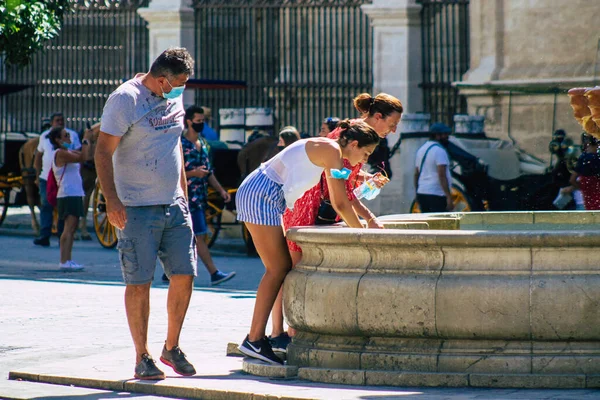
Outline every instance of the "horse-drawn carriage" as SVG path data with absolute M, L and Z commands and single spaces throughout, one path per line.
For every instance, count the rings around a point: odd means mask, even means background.
M 553 202 L 558 194 L 561 184 L 553 173 L 553 166 L 521 149 L 509 141 L 487 137 L 483 132 L 478 134 L 453 134 L 446 149 L 451 161 L 452 188 L 451 192 L 456 211 L 509 211 L 556 210 Z M 561 145 L 553 140 L 550 147 L 551 154 L 560 154 L 558 163 L 563 163 L 568 168 L 574 165 L 580 152 L 579 146 L 571 141 L 565 142 Z M 411 206 L 411 212 L 420 212 L 416 199 Z M 561 146 L 566 148 L 553 148 L 552 144 Z
M 36 139 L 40 136 L 35 133 L 21 132 L 2 132 L 0 135 L 0 227 L 4 221 L 9 207 L 14 206 L 23 206 L 28 204 L 26 185 L 34 185 L 35 176 L 35 172 L 32 172 L 32 157 L 25 157 L 23 150 L 23 146 L 32 139 Z M 34 222 L 35 220 L 34 215 L 32 210 L 32 216 Z M 31 143 L 36 144 L 33 140 Z

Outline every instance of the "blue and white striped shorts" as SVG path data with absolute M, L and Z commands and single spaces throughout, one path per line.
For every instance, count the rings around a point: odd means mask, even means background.
M 237 219 L 241 221 L 261 225 L 278 226 L 282 224 L 282 216 L 286 208 L 286 204 L 281 184 L 276 183 L 270 179 L 258 168 L 246 177 L 238 189 L 236 196 Z

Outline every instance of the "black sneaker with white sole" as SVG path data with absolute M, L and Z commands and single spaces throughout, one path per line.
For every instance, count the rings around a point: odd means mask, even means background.
M 271 345 L 274 352 L 287 353 L 287 348 L 291 341 L 291 339 L 287 333 L 288 332 L 284 332 L 278 336 L 274 337 L 269 337 L 269 341 Z
M 271 364 L 278 365 L 283 365 L 284 363 L 273 351 L 268 339 L 265 337 L 257 341 L 249 341 L 249 336 L 247 335 L 243 342 L 239 347 L 239 351 L 245 355 L 249 357 L 261 360 Z

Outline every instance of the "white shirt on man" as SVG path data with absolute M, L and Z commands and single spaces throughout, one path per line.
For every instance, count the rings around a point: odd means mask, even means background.
M 45 130 L 40 136 L 39 145 L 38 143 L 37 151 L 42 153 L 42 169 L 39 178 L 44 180 L 48 179 L 49 172 L 52 167 L 52 163 L 53 159 L 54 149 L 48 138 L 48 134 L 51 130 Z M 71 142 L 70 150 L 74 150 L 81 148 L 81 143 L 77 132 L 67 128 L 64 129 L 70 134 Z
M 449 185 L 451 185 L 451 176 L 449 167 L 450 161 L 447 152 L 438 141 L 429 140 L 419 148 L 416 154 L 415 167 L 421 169 L 421 164 L 426 152 L 426 157 L 419 175 L 417 194 L 423 194 L 441 196 L 446 196 L 440 182 L 437 167 L 441 165 L 446 165 L 446 175 Z M 430 147 L 431 149 L 427 152 Z

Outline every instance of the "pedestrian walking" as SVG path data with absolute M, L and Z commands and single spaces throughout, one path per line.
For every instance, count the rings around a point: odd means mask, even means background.
M 75 233 L 77 229 L 79 218 L 84 215 L 83 204 L 84 190 L 80 170 L 80 163 L 90 159 L 92 155 L 90 149 L 91 132 L 87 130 L 82 143 L 81 151 L 69 150 L 72 141 L 70 133 L 64 128 L 57 127 L 51 129 L 47 136 L 52 146 L 51 158 L 52 164 L 49 174 L 53 174 L 58 185 L 57 198 L 58 217 L 63 223 L 64 227 L 60 237 L 60 261 L 59 268 L 64 271 L 83 271 L 83 266 L 72 260 L 72 250 Z
M 450 161 L 446 148 L 451 130 L 447 125 L 440 123 L 433 123 L 430 128 L 430 135 L 429 140 L 422 145 L 417 151 L 415 161 L 414 183 L 416 190 L 417 200 L 422 213 L 452 211 L 454 207 L 450 190 L 451 184 Z
M 265 336 L 265 329 L 269 315 L 285 277 L 292 266 L 292 262 L 281 226 L 281 218 L 286 206 L 292 208 L 296 200 L 318 183 L 323 172 L 325 172 L 331 193 L 331 204 L 348 226 L 356 228 L 363 227 L 345 192 L 344 178 L 350 173 L 344 167 L 344 158 L 352 165 L 366 161 L 378 143 L 379 137 L 375 131 L 366 124 L 361 122 L 350 125 L 349 121 L 342 121 L 340 125 L 340 137 L 337 141 L 327 138 L 314 138 L 296 141 L 250 174 L 239 187 L 236 199 L 239 220 L 244 221 L 251 234 L 258 253 L 266 269 L 258 288 L 250 332 L 239 347 L 240 351 L 246 355 L 273 364 L 283 364 L 282 360 L 273 352 L 271 344 Z
M 196 238 L 196 246 L 197 254 L 210 275 L 210 283 L 213 287 L 231 279 L 237 274 L 233 271 L 227 273 L 221 271 L 216 268 L 204 238 L 208 231 L 205 215 L 205 210 L 207 206 L 208 186 L 212 186 L 223 199 L 225 203 L 231 202 L 231 196 L 221 185 L 215 176 L 210 162 L 208 146 L 205 139 L 200 134 L 203 128 L 203 108 L 195 106 L 191 106 L 186 110 L 185 121 L 187 128 L 184 132 L 181 139 L 183 151 L 185 173 L 187 181 L 189 207 L 191 215 L 193 231 Z M 162 280 L 168 280 L 165 274 Z
M 48 134 L 52 128 L 58 128 L 65 129 L 69 134 L 70 139 L 69 150 L 77 150 L 81 148 L 81 144 L 77 132 L 65 127 L 65 119 L 62 113 L 58 112 L 51 115 L 51 128 L 47 130 L 41 133 L 34 161 L 34 166 L 38 174 L 37 180 L 40 196 L 40 233 L 38 237 L 34 239 L 34 244 L 46 247 L 50 245 L 50 237 L 52 233 L 53 213 L 54 207 L 47 202 L 46 191 L 48 175 L 52 167 L 52 163 L 54 151 L 53 147 L 48 138 Z M 62 232 L 62 223 L 59 223 L 58 230 L 60 236 Z
M 165 375 L 157 366 L 148 349 L 149 292 L 158 256 L 170 281 L 167 304 L 168 316 L 168 331 L 160 360 L 180 375 L 191 376 L 197 372 L 180 348 L 179 341 L 182 326 L 191 297 L 196 269 L 196 253 L 188 202 L 181 139 L 185 113 L 181 96 L 187 81 L 192 74 L 194 61 L 185 48 L 170 48 L 161 53 L 154 61 L 148 73 L 138 75 L 118 87 L 109 97 L 104 108 L 96 150 L 95 163 L 103 194 L 106 200 L 107 213 L 110 223 L 117 228 L 118 246 L 125 285 L 125 309 L 136 352 L 135 378 L 147 380 L 165 379 Z

